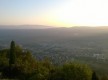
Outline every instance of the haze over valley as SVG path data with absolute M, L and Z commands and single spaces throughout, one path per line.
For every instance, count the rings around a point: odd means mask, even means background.
M 8 48 L 9 42 L 12 40 L 16 41 L 20 46 L 25 48 L 26 49 L 30 50 L 33 54 L 34 57 L 40 60 L 44 58 L 45 57 L 47 57 L 56 64 L 60 64 L 64 63 L 68 61 L 77 61 L 79 62 L 88 64 L 98 71 L 100 72 L 100 74 L 104 73 L 108 73 L 107 65 L 108 57 L 108 28 L 106 27 L 73 27 L 71 28 L 57 28 L 39 29 L 0 29 L 0 49 Z M 102 71 L 101 69 L 102 67 Z

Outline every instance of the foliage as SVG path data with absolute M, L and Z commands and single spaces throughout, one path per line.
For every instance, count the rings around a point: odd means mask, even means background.
M 2 49 L 4 50 L 0 50 L 0 69 L 3 67 L 10 65 L 7 63 L 9 63 L 8 56 L 9 49 Z
M 10 47 L 9 60 L 9 65 L 12 66 L 10 65 L 15 64 L 16 55 L 15 52 L 15 43 L 16 42 L 12 41 Z
M 64 64 L 64 65 L 60 67 L 59 66 L 57 70 L 53 72 L 51 79 L 52 80 L 91 80 L 92 72 L 92 70 L 86 65 L 79 64 L 75 63 L 66 63 L 68 64 Z
M 92 76 L 92 80 L 99 80 L 99 79 L 96 73 L 93 71 Z
M 71 62 L 73 63 L 66 63 L 62 65 L 55 65 L 51 62 L 49 58 L 47 58 L 47 57 L 40 61 L 34 58 L 30 52 L 30 51 L 24 49 L 19 46 L 16 45 L 12 40 L 10 49 L 5 49 L 0 51 L 0 71 L 2 74 L 2 78 L 16 79 L 23 80 L 92 80 L 93 75 L 91 74 L 93 73 L 91 68 L 89 66 L 82 64 Z M 12 65 L 11 67 L 10 69 L 10 65 Z

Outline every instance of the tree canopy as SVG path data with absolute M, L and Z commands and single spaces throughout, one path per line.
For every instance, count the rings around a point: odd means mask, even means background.
M 1 74 L 0 76 L 3 78 L 15 79 L 24 80 L 95 80 L 93 79 L 92 79 L 94 74 L 93 73 L 92 69 L 88 66 L 87 65 L 73 62 L 69 63 L 65 63 L 62 65 L 55 65 L 49 60 L 51 59 L 46 58 L 42 60 L 41 61 L 36 59 L 33 57 L 31 52 L 27 50 L 25 50 L 19 46 L 14 43 L 16 42 L 12 41 L 9 49 L 6 49 L 0 50 L 0 70 Z M 10 67 L 11 67 L 11 71 L 10 72 Z M 10 66 L 11 64 L 12 66 Z

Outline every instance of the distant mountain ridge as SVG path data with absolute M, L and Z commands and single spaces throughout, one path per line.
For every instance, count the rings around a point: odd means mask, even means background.
M 52 26 L 39 25 L 0 25 L 0 29 L 41 29 L 52 28 L 56 28 Z
M 94 27 L 86 26 L 80 26 L 66 27 L 57 27 L 53 26 L 41 25 L 0 25 L 0 29 L 47 29 L 51 28 L 52 30 L 52 28 L 57 29 L 108 29 L 108 26 L 98 26 Z

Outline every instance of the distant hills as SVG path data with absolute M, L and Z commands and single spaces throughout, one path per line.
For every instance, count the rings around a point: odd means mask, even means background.
M 56 27 L 50 26 L 38 25 L 0 25 L 0 29 L 43 29 L 50 28 L 54 28 Z
M 53 26 L 39 25 L 0 25 L 0 29 L 47 29 L 51 28 L 52 30 L 52 28 L 57 29 L 106 29 L 104 30 L 108 29 L 108 26 L 97 26 L 99 27 L 95 26 L 97 27 L 84 26 L 77 26 L 66 28 L 68 27 L 57 27 Z

